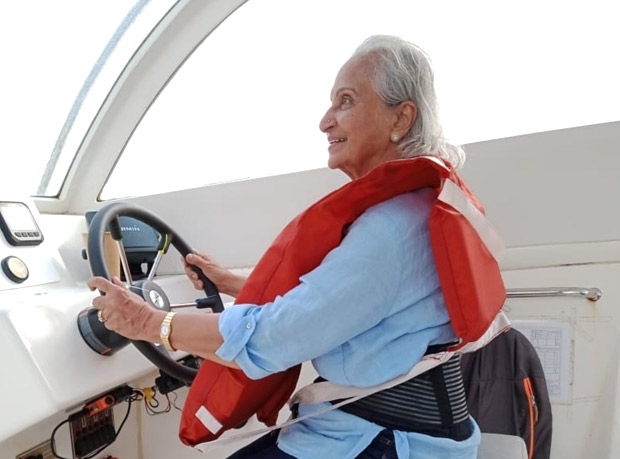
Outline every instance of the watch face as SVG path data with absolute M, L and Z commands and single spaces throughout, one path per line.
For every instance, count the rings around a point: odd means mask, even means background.
M 160 330 L 161 334 L 165 336 L 169 334 L 170 330 L 170 327 L 167 325 L 162 325 Z

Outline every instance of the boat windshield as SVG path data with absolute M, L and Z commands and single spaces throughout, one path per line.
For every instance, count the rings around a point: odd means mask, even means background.
M 0 46 L 2 50 L 3 74 L 0 80 L 0 118 L 2 122 L 2 165 L 0 169 L 0 190 L 43 196 L 54 196 L 58 193 L 85 133 L 116 79 L 129 59 L 154 26 L 175 2 L 171 0 L 143 0 L 131 1 L 36 0 L 24 2 L 14 1 L 3 3 L 0 19 Z
M 432 57 L 445 135 L 456 143 L 466 143 L 529 133 L 620 120 L 620 60 L 616 58 L 620 34 L 612 1 L 598 0 L 579 2 L 525 0 L 516 2 L 446 0 L 442 2 L 341 0 L 265 0 L 247 2 L 227 19 L 194 52 L 154 102 L 128 142 L 100 197 L 105 199 L 151 193 L 323 167 L 326 160 L 326 142 L 317 125 L 329 102 L 329 93 L 339 67 L 366 36 L 383 33 L 401 36 L 421 46 Z M 0 32 L 4 60 L 0 108 L 3 148 L 0 187 L 19 187 L 32 196 L 57 196 L 87 129 L 111 87 L 132 54 L 174 2 L 161 0 L 122 1 L 39 0 L 4 4 Z M 153 189 L 126 179 L 138 167 L 150 174 Z

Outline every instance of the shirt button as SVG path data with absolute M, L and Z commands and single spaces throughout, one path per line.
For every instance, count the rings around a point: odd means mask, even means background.
M 248 322 L 247 324 L 246 322 L 246 327 L 247 329 L 251 329 L 252 328 L 252 324 Z

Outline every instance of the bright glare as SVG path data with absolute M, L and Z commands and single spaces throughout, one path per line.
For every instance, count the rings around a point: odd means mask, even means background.
M 459 144 L 620 119 L 620 61 L 617 57 L 620 31 L 616 1 L 523 1 L 515 2 L 442 0 L 438 1 L 388 0 L 250 0 L 210 35 L 158 97 L 131 138 L 102 196 L 108 198 L 154 193 L 215 183 L 324 167 L 327 155 L 325 136 L 318 131 L 318 123 L 329 102 L 329 92 L 338 69 L 362 40 L 373 33 L 399 35 L 423 47 L 433 60 L 445 136 Z M 3 59 L 3 73 L 0 82 L 3 164 L 0 168 L 0 189 L 34 194 L 76 96 L 117 26 L 135 1 L 38 0 L 5 3 L 0 20 L 0 43 Z M 73 126 L 74 137 L 68 137 L 57 180 L 59 186 L 101 101 L 135 47 L 115 56 L 104 85 L 100 80 L 98 103 Z M 172 0 L 151 0 L 149 6 L 165 12 Z M 140 170 L 147 180 L 130 180 L 135 170 Z
M 134 134 L 103 193 L 102 199 L 174 190 L 227 181 L 260 177 L 326 166 L 326 138 L 318 129 L 319 120 L 328 106 L 331 87 L 337 71 L 360 42 L 371 34 L 397 34 L 421 46 L 433 59 L 445 136 L 459 144 L 620 119 L 620 94 L 615 87 L 620 79 L 619 60 L 612 57 L 620 40 L 610 2 L 543 2 L 437 1 L 433 2 L 399 1 L 322 0 L 316 1 L 265 0 L 248 2 L 213 32 L 182 68 L 153 105 Z M 126 179 L 134 170 L 141 170 L 149 180 L 137 182 Z
M 45 194 L 53 195 L 57 193 L 85 133 L 119 73 L 135 50 L 157 21 L 170 7 L 175 0 L 128 0 L 111 2 L 107 0 L 34 0 L 23 2 L 5 2 L 0 19 L 0 48 L 3 61 L 3 71 L 0 80 L 0 121 L 3 127 L 1 141 L 4 148 L 4 163 L 0 169 L 0 191 L 35 195 L 53 150 L 59 152 L 57 164 L 60 173 L 51 177 Z M 123 29 L 119 40 L 112 45 L 113 52 L 102 59 L 107 46 L 111 46 L 111 39 L 123 21 L 132 25 Z
M 0 120 L 2 124 L 3 159 L 16 163 L 20 168 L 3 167 L 2 189 L 22 189 L 34 193 L 67 116 L 79 90 L 110 36 L 128 9 L 128 5 L 121 2 L 106 2 L 105 6 L 77 0 L 9 2 L 2 5 L 3 12 L 0 16 L 0 46 L 2 51 L 3 69 L 0 85 Z

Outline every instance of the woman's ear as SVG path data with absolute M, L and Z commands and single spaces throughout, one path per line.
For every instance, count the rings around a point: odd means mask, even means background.
M 417 108 L 415 104 L 411 101 L 405 101 L 396 106 L 396 113 L 397 117 L 395 122 L 394 127 L 395 132 L 402 137 L 409 131 L 415 122 L 417 118 Z

